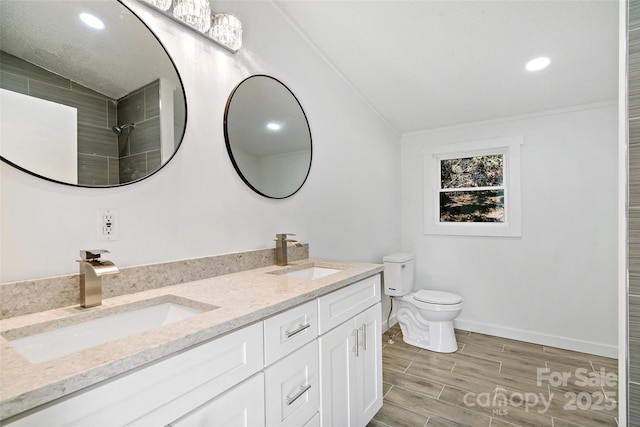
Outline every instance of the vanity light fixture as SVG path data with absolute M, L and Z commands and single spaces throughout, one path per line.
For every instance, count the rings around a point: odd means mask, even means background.
M 242 25 L 239 19 L 233 15 L 221 13 L 212 13 L 209 0 L 137 0 L 161 12 L 166 16 L 190 29 L 194 30 L 203 35 L 217 44 L 235 53 L 239 50 L 242 44 Z
M 232 15 L 228 14 L 218 13 L 213 16 L 210 30 L 209 30 L 208 34 L 212 39 L 234 51 L 238 51 L 242 44 L 242 25 L 239 19 Z
M 105 28 L 105 25 L 102 20 L 101 20 L 97 17 L 96 16 L 89 13 L 84 12 L 79 14 L 79 17 L 84 24 L 94 29 L 96 29 L 101 30 Z
M 197 30 L 204 33 L 208 31 L 211 26 L 211 12 L 209 0 L 174 0 L 173 15 L 178 19 Z
M 280 130 L 282 126 L 279 124 L 275 122 L 268 122 L 266 126 L 269 130 L 276 131 Z
M 546 57 L 540 57 L 533 59 L 528 62 L 525 67 L 528 71 L 537 71 L 541 70 L 545 68 L 549 65 L 551 61 L 550 58 Z

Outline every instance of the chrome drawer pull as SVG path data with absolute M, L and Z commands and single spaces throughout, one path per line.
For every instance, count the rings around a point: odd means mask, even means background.
M 363 348 L 366 352 L 367 348 L 367 336 L 366 327 L 366 323 L 363 323 L 362 328 L 363 344 Z
M 356 357 L 359 357 L 359 329 L 354 329 L 352 333 L 353 336 L 355 336 L 355 340 L 354 347 L 352 351 L 355 352 Z
M 302 396 L 311 388 L 311 384 L 307 384 L 309 385 L 299 387 L 299 391 L 293 396 L 289 397 L 288 395 L 287 399 L 287 405 L 291 405 L 292 404 L 298 399 Z
M 293 337 L 293 336 L 298 334 L 312 326 L 308 323 L 304 324 L 300 324 L 297 329 L 296 329 L 292 331 L 286 331 L 286 337 L 289 338 Z

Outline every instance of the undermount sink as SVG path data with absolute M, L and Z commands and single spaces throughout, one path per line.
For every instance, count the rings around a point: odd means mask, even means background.
M 64 326 L 40 333 L 10 340 L 11 345 L 23 356 L 32 363 L 38 363 L 50 360 L 95 346 L 130 336 L 181 320 L 195 316 L 207 310 L 194 308 L 173 302 L 166 302 L 135 309 L 95 319 L 82 321 L 68 326 Z M 218 308 L 212 306 L 208 309 Z
M 325 267 L 318 267 L 314 266 L 308 268 L 292 271 L 284 274 L 285 276 L 290 277 L 311 280 L 318 279 L 341 271 L 343 270 Z

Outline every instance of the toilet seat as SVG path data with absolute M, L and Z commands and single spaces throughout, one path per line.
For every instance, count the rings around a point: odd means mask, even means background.
M 451 305 L 458 304 L 462 302 L 462 297 L 458 295 L 452 293 L 440 291 L 428 290 L 419 290 L 412 296 L 415 300 L 420 302 L 434 304 Z

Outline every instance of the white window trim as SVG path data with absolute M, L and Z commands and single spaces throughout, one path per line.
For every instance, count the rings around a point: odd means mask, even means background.
M 520 148 L 524 141 L 522 136 L 493 139 L 427 147 L 423 151 L 424 207 L 424 234 L 447 235 L 482 236 L 521 237 L 521 189 L 520 166 Z M 505 190 L 505 222 L 471 223 L 440 222 L 438 213 L 439 209 L 440 175 L 440 159 L 481 156 L 487 154 L 503 154 L 504 158 L 505 172 L 503 183 Z

